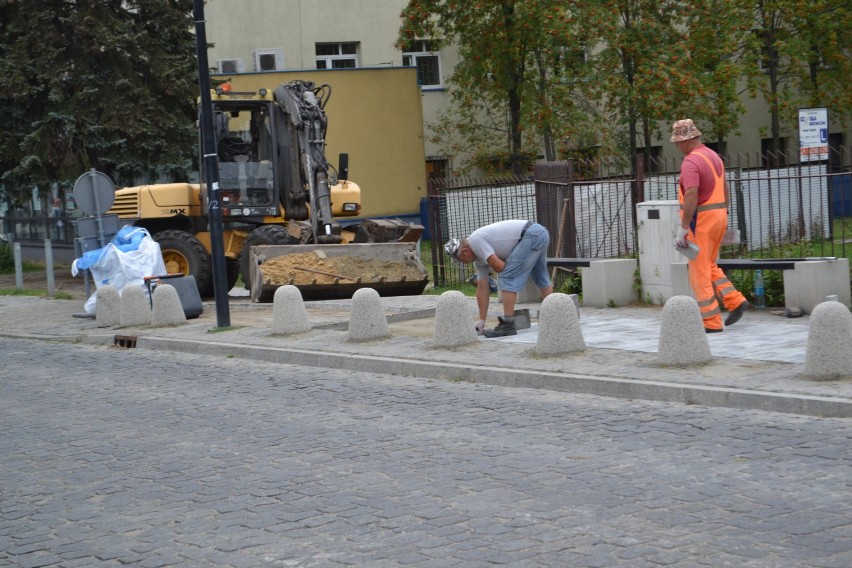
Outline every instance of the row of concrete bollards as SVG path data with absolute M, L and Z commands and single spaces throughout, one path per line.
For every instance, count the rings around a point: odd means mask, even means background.
M 821 380 L 852 376 L 852 315 L 847 307 L 836 301 L 826 301 L 817 306 L 811 315 L 804 372 L 806 378 Z M 687 296 L 676 296 L 669 299 L 663 308 L 657 358 L 659 364 L 665 366 L 687 366 L 704 364 L 712 359 L 708 338 L 704 330 L 699 307 L 694 298 Z M 554 292 L 541 303 L 535 352 L 539 356 L 551 356 L 581 352 L 586 348 L 575 303 L 569 295 Z M 447 291 L 439 297 L 435 314 L 434 345 L 438 347 L 455 348 L 479 341 L 471 322 L 467 298 L 459 291 Z M 390 335 L 378 293 L 370 289 L 361 289 L 354 294 L 349 327 L 349 341 L 377 339 Z M 274 319 L 277 333 L 289 333 L 311 329 L 305 314 L 298 329 L 286 329 L 292 324 L 286 321 L 290 314 L 304 309 L 298 289 L 281 290 L 276 293 L 276 301 L 282 301 L 277 313 L 289 315 Z
M 169 284 L 161 284 L 154 289 L 149 299 L 147 292 L 138 286 L 126 286 L 121 293 L 113 285 L 105 285 L 98 288 L 95 318 L 98 327 L 134 327 L 143 326 L 164 327 L 184 324 L 187 320 L 177 290 Z
M 805 377 L 817 380 L 845 377 L 852 374 L 852 315 L 844 305 L 835 301 L 827 301 L 817 306 L 811 315 L 804 373 Z M 704 330 L 699 307 L 694 298 L 687 296 L 675 296 L 668 300 L 663 309 L 658 348 L 658 364 L 666 366 L 686 366 L 704 364 L 712 359 L 708 338 Z M 541 356 L 551 356 L 581 352 L 586 348 L 575 303 L 569 295 L 554 292 L 542 302 L 535 353 Z M 440 296 L 436 307 L 433 340 L 436 347 L 455 348 L 479 341 L 471 321 L 467 298 L 460 291 L 447 291 Z M 360 289 L 353 296 L 348 333 L 349 341 L 363 341 L 388 337 L 390 333 L 378 293 L 371 289 Z M 300 333 L 311 329 L 300 293 L 295 286 L 284 286 L 277 290 L 274 298 L 273 333 L 279 334 Z
M 818 305 L 811 313 L 803 376 L 816 381 L 852 376 L 852 312 L 838 301 L 827 301 Z M 147 294 L 140 287 L 127 287 L 121 295 L 113 286 L 104 286 L 97 290 L 96 320 L 99 327 L 150 325 L 156 327 L 180 325 L 187 321 L 176 289 L 167 283 L 154 288 L 149 305 Z M 667 301 L 662 310 L 657 358 L 661 366 L 687 366 L 704 364 L 713 359 L 697 302 L 691 296 L 674 296 Z M 554 292 L 541 303 L 535 352 L 539 356 L 553 356 L 583 352 L 586 347 L 575 301 L 568 295 Z M 447 291 L 438 298 L 435 315 L 433 340 L 436 347 L 454 348 L 476 343 L 479 339 L 473 326 L 467 297 L 458 291 Z M 353 294 L 347 335 L 349 341 L 368 341 L 389 337 L 391 332 L 378 291 L 364 287 Z M 273 300 L 272 335 L 288 335 L 310 331 L 311 327 L 301 294 L 296 286 L 286 285 L 276 289 Z
M 852 376 L 852 314 L 846 306 L 834 299 L 817 304 L 810 316 L 803 377 L 815 380 L 827 380 Z M 699 307 L 695 299 L 688 296 L 676 296 L 669 299 L 663 307 L 658 353 L 659 362 L 664 365 L 682 366 L 706 363 L 712 358 L 708 340 L 704 330 Z

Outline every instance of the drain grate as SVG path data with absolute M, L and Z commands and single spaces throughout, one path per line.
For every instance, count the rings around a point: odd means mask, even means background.
M 137 336 L 118 335 L 114 335 L 114 346 L 125 348 L 135 348 L 137 343 Z

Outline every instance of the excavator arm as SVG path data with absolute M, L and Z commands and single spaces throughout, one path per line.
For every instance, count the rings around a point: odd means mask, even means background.
M 282 185 L 280 189 L 285 210 L 292 219 L 309 219 L 314 242 L 324 244 L 340 243 L 342 239 L 333 222 L 328 174 L 330 167 L 325 156 L 327 121 L 324 108 L 330 94 L 330 86 L 315 87 L 312 82 L 295 81 L 281 84 L 274 91 L 275 106 L 281 116 L 276 118 L 275 123 L 279 129 L 279 165 L 283 165 L 280 177 Z

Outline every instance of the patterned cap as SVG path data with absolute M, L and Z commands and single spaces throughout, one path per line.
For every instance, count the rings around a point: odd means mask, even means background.
M 459 239 L 454 238 L 446 242 L 444 246 L 444 251 L 451 257 L 458 262 L 458 252 L 460 247 L 460 243 Z
M 673 125 L 671 140 L 671 142 L 680 142 L 692 139 L 701 136 L 702 134 L 691 119 L 677 120 Z

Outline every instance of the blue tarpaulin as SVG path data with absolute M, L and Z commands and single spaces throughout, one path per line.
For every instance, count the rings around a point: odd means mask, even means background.
M 113 245 L 121 252 L 126 252 L 138 250 L 143 239 L 148 236 L 148 232 L 143 228 L 126 225 L 120 229 L 110 242 Z M 81 258 L 77 260 L 76 264 L 77 270 L 84 270 L 89 269 L 96 264 L 102 255 L 106 253 L 108 247 L 104 247 L 89 251 L 83 254 Z

